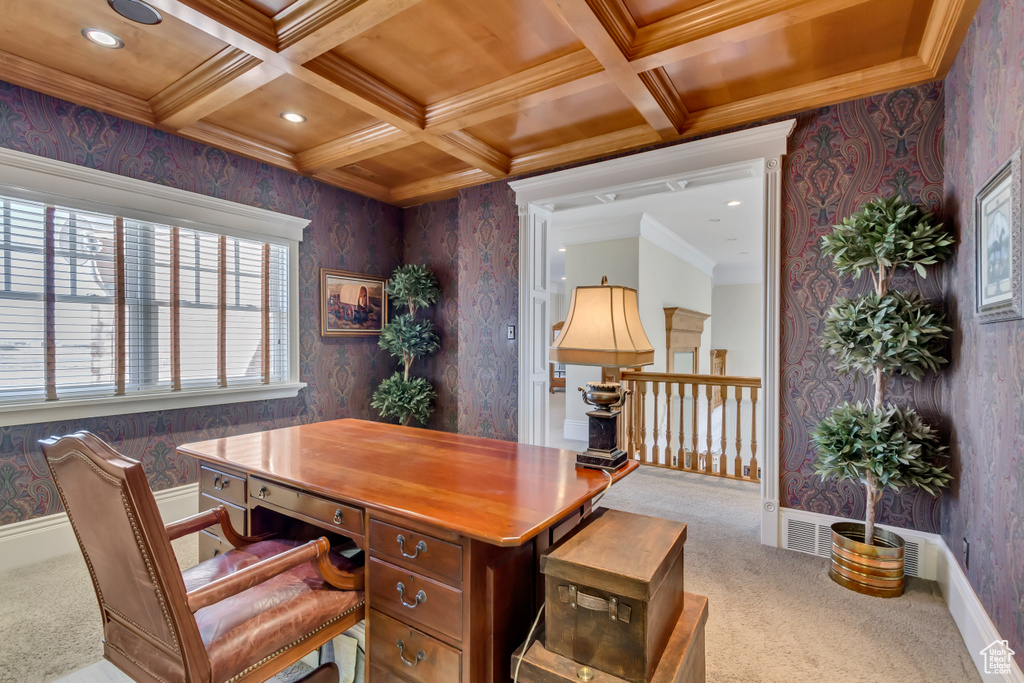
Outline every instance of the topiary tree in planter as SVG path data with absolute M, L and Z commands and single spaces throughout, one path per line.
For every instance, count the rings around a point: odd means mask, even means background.
M 874 379 L 873 402 L 842 403 L 810 435 L 818 455 L 816 473 L 824 478 L 859 481 L 865 485 L 866 511 L 862 540 L 869 546 L 881 545 L 875 527 L 875 510 L 885 488 L 918 487 L 934 495 L 952 478 L 939 462 L 946 450 L 936 433 L 913 409 L 884 403 L 886 388 L 896 371 L 919 381 L 927 371 L 936 371 L 945 361 L 946 338 L 950 330 L 941 311 L 924 301 L 917 292 L 891 291 L 892 276 L 901 268 L 909 268 L 926 278 L 926 268 L 949 257 L 953 240 L 931 214 L 897 197 L 869 202 L 822 238 L 823 253 L 831 257 L 837 272 L 858 277 L 867 269 L 875 285 L 874 291 L 858 297 L 837 299 L 825 322 L 822 345 L 837 359 L 837 367 L 844 372 L 858 371 Z M 836 524 L 832 531 L 850 537 L 850 524 Z M 902 594 L 902 540 L 897 537 L 900 548 L 899 590 Z M 836 570 L 836 555 L 834 551 L 832 573 Z
M 428 307 L 438 300 L 440 291 L 436 277 L 424 265 L 406 265 L 396 268 L 387 285 L 387 293 L 396 309 L 407 308 L 407 312 L 395 317 L 381 332 L 379 346 L 400 360 L 402 369 L 383 381 L 374 392 L 371 405 L 383 417 L 397 420 L 406 426 L 414 419 L 424 425 L 433 411 L 433 402 L 437 394 L 425 378 L 411 376 L 410 372 L 415 360 L 438 350 L 439 342 L 432 320 L 417 318 L 418 309 Z

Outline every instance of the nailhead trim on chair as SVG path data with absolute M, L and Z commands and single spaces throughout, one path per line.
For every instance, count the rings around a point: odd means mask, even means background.
M 254 663 L 223 683 L 233 683 L 237 681 L 269 661 L 275 658 L 288 650 L 313 636 L 317 633 L 323 630 L 333 623 L 345 617 L 365 605 L 365 599 L 345 612 L 326 622 L 316 629 L 258 661 Z
M 153 679 L 162 683 L 170 683 L 166 679 L 162 678 L 151 671 L 142 664 L 127 654 L 120 648 L 108 641 L 104 640 L 105 645 L 152 677 Z

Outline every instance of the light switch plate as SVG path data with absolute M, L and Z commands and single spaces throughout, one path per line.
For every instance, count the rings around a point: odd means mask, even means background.
M 515 340 L 516 329 L 514 325 L 508 325 L 506 335 L 508 340 Z

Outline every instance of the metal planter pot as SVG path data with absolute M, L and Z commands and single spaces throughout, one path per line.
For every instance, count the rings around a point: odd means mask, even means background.
M 904 540 L 898 535 L 876 527 L 874 534 L 875 546 L 864 543 L 865 529 L 863 524 L 843 522 L 831 525 L 832 548 L 829 575 L 835 582 L 853 591 L 878 597 L 899 597 L 904 592 Z

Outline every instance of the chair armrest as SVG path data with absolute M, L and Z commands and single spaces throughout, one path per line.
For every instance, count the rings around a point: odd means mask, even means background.
M 329 542 L 324 536 L 317 539 L 242 569 L 187 593 L 187 601 L 190 610 L 194 613 L 203 608 L 223 600 L 268 580 L 306 562 L 314 560 L 329 553 L 330 547 Z
M 171 541 L 207 528 L 216 524 L 221 524 L 224 539 L 235 548 L 270 538 L 274 535 L 270 533 L 254 536 L 243 536 L 234 529 L 226 508 L 222 505 L 181 520 L 165 525 L 165 531 Z

